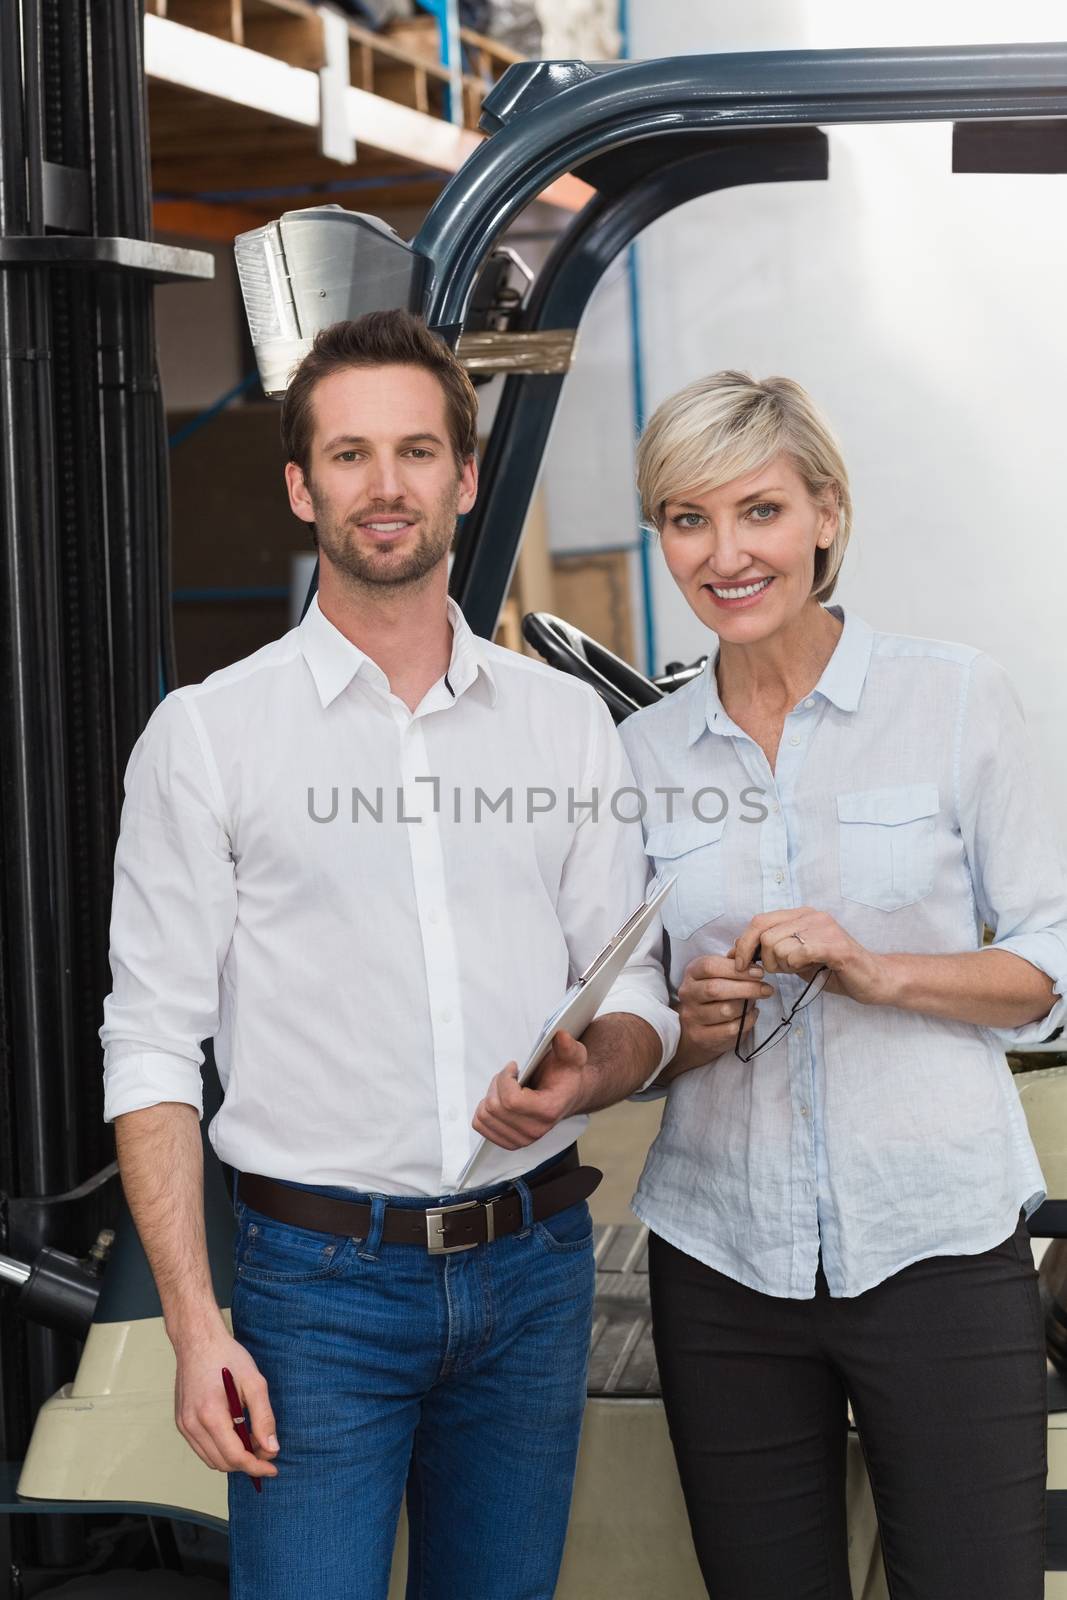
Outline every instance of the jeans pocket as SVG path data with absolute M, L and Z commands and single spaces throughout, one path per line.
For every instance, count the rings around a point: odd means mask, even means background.
M 352 1240 L 345 1236 L 331 1235 L 282 1223 L 243 1205 L 238 1213 L 237 1278 L 243 1282 L 284 1283 L 298 1284 L 327 1278 L 340 1272 L 352 1248 Z
M 935 857 L 935 830 L 940 801 L 936 784 L 916 784 L 843 794 L 837 796 L 841 897 L 878 909 L 893 911 L 925 898 L 933 888 Z
M 592 1220 L 588 1205 L 585 1201 L 580 1201 L 548 1218 L 536 1223 L 533 1230 L 534 1236 L 552 1253 L 568 1254 L 581 1252 L 590 1248 L 593 1240 Z

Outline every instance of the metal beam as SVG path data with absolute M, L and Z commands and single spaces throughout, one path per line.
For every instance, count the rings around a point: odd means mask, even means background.
M 578 172 L 593 157 L 625 162 L 627 148 L 678 135 L 790 126 L 1067 116 L 1067 44 L 925 49 L 816 51 L 695 56 L 613 65 L 604 71 L 578 63 L 541 63 L 510 68 L 486 100 L 483 126 L 496 124 L 497 131 L 468 161 L 430 213 L 414 244 L 434 264 L 426 301 L 427 320 L 451 338 L 460 328 L 478 271 L 492 245 L 525 206 L 561 174 Z

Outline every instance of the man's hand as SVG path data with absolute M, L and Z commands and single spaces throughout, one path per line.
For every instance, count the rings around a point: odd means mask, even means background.
M 280 1449 L 266 1383 L 248 1352 L 224 1331 L 176 1341 L 177 1373 L 175 1392 L 175 1418 L 179 1431 L 201 1459 L 211 1467 L 222 1472 L 241 1471 L 252 1477 L 274 1477 L 279 1473 L 272 1461 Z M 247 1452 L 236 1435 L 222 1379 L 222 1368 L 229 1369 L 248 1413 L 255 1454 Z
M 555 1034 L 550 1051 L 537 1068 L 534 1077 L 536 1087 L 517 1084 L 518 1066 L 513 1061 L 493 1078 L 486 1096 L 478 1106 L 472 1125 L 477 1132 L 504 1149 L 515 1150 L 533 1143 L 545 1135 L 558 1123 L 582 1108 L 582 1074 L 588 1058 L 584 1045 L 562 1030 Z
M 862 1004 L 891 1004 L 891 986 L 887 959 L 869 950 L 849 935 L 831 915 L 808 906 L 756 915 L 736 943 L 734 964 L 738 974 L 751 964 L 756 945 L 760 945 L 762 963 L 766 971 L 789 973 L 810 981 L 819 967 L 826 966 L 832 972 L 825 991 L 842 994 Z

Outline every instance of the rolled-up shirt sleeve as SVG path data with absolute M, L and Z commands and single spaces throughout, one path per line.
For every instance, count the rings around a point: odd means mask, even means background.
M 556 910 L 569 948 L 573 973 L 580 973 L 643 900 L 649 877 L 649 863 L 643 847 L 640 801 L 626 754 L 605 705 L 594 695 L 591 699 L 589 754 L 582 780 L 583 788 L 573 796 L 578 824 L 564 868 Z M 661 960 L 662 925 L 656 916 L 598 1010 L 597 1017 L 626 1012 L 644 1019 L 658 1034 L 662 1053 L 645 1082 L 651 1082 L 676 1051 L 681 1028 L 670 1004 Z
M 989 948 L 1015 953 L 1051 978 L 1057 998 L 1044 1018 L 1018 1027 L 992 1030 L 1009 1045 L 1024 1045 L 1043 1041 L 1067 1020 L 1067 872 L 1062 841 L 1030 741 L 1019 699 L 1005 671 L 990 657 L 979 654 L 971 664 L 962 719 L 958 761 L 958 815 L 970 866 L 978 913 L 995 935 Z
M 237 902 L 234 864 L 221 787 L 196 710 L 180 692 L 168 696 L 152 715 L 129 760 L 116 856 L 110 940 L 113 989 L 105 1001 L 100 1037 L 104 1048 L 105 1121 L 162 1102 L 187 1102 L 203 1115 L 201 1041 L 216 1034 L 219 1023 L 219 980 L 236 922 Z

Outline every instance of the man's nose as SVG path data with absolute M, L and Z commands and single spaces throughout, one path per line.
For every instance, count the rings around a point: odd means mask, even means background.
M 390 452 L 381 452 L 374 456 L 368 476 L 366 486 L 369 495 L 374 498 L 389 501 L 401 499 L 404 494 L 404 487 L 400 459 Z

